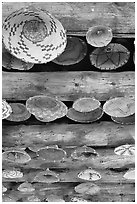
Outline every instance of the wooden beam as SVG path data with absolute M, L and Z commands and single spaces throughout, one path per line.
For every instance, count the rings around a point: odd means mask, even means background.
M 135 34 L 133 33 L 113 33 L 113 37 L 116 38 L 122 38 L 120 39 L 125 38 L 135 38 Z M 71 36 L 69 35 L 73 36 L 77 36 L 81 37 L 86 36 L 86 34 L 87 30 L 79 31 L 75 31 L 71 30 L 73 31 L 69 30 L 67 33 L 68 36 Z
M 55 168 L 59 170 L 63 168 L 64 169 L 80 169 L 84 167 L 85 166 L 92 166 L 92 167 L 100 170 L 101 169 L 111 169 L 117 172 L 120 168 L 121 172 L 122 170 L 135 167 L 135 160 L 134 156 L 119 156 L 114 154 L 114 152 L 113 151 L 113 155 L 105 154 L 107 155 L 96 157 L 97 158 L 92 157 L 88 159 L 82 160 L 74 160 L 71 158 L 70 157 L 61 162 L 56 162 L 43 160 L 39 158 L 32 158 L 28 163 L 22 164 L 12 162 L 8 162 L 3 160 L 3 165 L 2 163 L 3 168 L 14 167 L 29 169 L 32 168 L 39 169 L 43 170 L 47 168 Z
M 42 72 L 36 73 L 4 72 L 3 70 L 2 78 L 3 80 L 2 85 L 3 83 L 2 89 L 3 93 L 2 98 L 9 100 L 25 100 L 32 96 L 41 94 L 56 97 L 63 101 L 72 101 L 80 97 L 85 96 L 94 97 L 101 101 L 105 101 L 111 97 L 131 95 L 134 96 L 135 88 L 135 73 L 130 71 L 128 72 L 120 72 L 116 73 L 102 72 L 86 71 L 80 72 Z
M 79 32 L 87 31 L 89 27 L 99 25 L 103 25 L 108 26 L 113 29 L 112 30 L 114 34 L 118 35 L 123 33 L 124 35 L 126 34 L 131 35 L 135 34 L 135 3 L 133 2 L 125 2 L 121 3 L 115 2 L 51 2 L 16 2 L 3 2 L 2 9 L 2 15 L 3 19 L 16 10 L 26 6 L 33 5 L 34 5 L 39 8 L 46 10 L 52 14 L 61 21 L 61 22 L 65 28 L 68 32 Z
M 122 144 L 129 143 L 134 143 L 134 125 L 124 125 L 116 124 L 112 122 L 99 122 L 101 123 L 83 124 L 57 124 L 37 125 L 27 126 L 23 125 L 13 126 L 3 126 L 3 146 L 10 147 L 21 146 L 25 146 L 26 147 L 33 144 L 48 145 L 53 144 L 65 146 L 64 145 L 68 146 L 71 145 L 83 145 L 85 144 L 91 146 L 116 146 Z

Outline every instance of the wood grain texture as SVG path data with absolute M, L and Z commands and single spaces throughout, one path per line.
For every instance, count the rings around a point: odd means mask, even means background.
M 69 125 L 66 117 L 50 123 L 41 123 L 32 116 L 30 120 L 25 122 L 15 123 L 4 120 L 2 130 L 2 138 L 3 150 L 9 150 L 12 148 L 24 148 L 31 158 L 29 162 L 22 164 L 12 162 L 2 161 L 2 169 L 17 169 L 24 173 L 24 177 L 19 179 L 3 179 L 3 185 L 8 188 L 7 192 L 3 193 L 3 197 L 10 196 L 16 201 L 25 202 L 30 195 L 36 195 L 43 203 L 47 197 L 56 195 L 65 200 L 65 202 L 70 202 L 70 199 L 75 196 L 85 199 L 89 202 L 135 202 L 135 180 L 127 180 L 122 176 L 131 168 L 135 168 L 135 156 L 119 156 L 114 153 L 114 148 L 124 144 L 135 144 L 135 125 L 123 125 L 117 124 L 111 121 L 107 122 L 104 117 L 102 122 L 95 122 L 91 124 L 74 124 L 73 120 Z M 41 94 L 56 97 L 67 104 L 71 104 L 75 99 L 85 96 L 94 97 L 101 101 L 107 101 L 110 97 L 125 96 L 135 96 L 135 72 L 130 71 L 130 62 L 126 69 L 129 71 L 104 72 L 99 71 L 95 73 L 89 66 L 89 71 L 82 71 L 77 67 L 78 72 L 65 72 L 62 68 L 57 72 L 49 72 L 55 70 L 48 67 L 42 67 L 43 72 L 17 72 L 3 71 L 2 76 L 3 81 L 2 84 L 2 97 L 6 99 L 10 102 L 20 102 L 24 103 L 29 97 Z M 135 38 L 135 2 L 2 2 L 2 17 L 3 19 L 16 10 L 29 5 L 36 5 L 36 7 L 41 8 L 48 11 L 61 21 L 64 27 L 67 31 L 67 35 L 81 36 L 85 36 L 89 27 L 99 25 L 109 26 L 112 29 L 114 38 Z M 93 182 L 100 187 L 100 192 L 94 195 L 79 194 L 75 192 L 74 188 L 79 184 L 89 182 L 78 178 L 78 173 L 89 167 L 91 167 L 102 175 L 102 179 Z M 43 160 L 27 147 L 32 145 L 42 147 L 49 145 L 57 145 L 68 153 L 64 161 L 55 162 L 51 159 Z M 57 173 L 60 179 L 58 183 L 49 184 L 45 183 L 39 183 L 32 181 L 38 172 L 44 171 L 48 168 Z M 75 148 L 84 145 L 88 145 L 95 149 L 99 156 L 93 156 L 81 161 L 72 158 L 71 155 Z M 23 181 L 31 182 L 36 191 L 29 193 L 19 192 L 18 187 Z M 86 65 L 85 65 L 82 70 L 85 70 Z
M 122 34 L 125 36 L 126 33 L 129 38 L 131 33 L 132 37 L 135 33 L 135 3 L 133 2 L 125 2 L 121 3 L 115 2 L 53 2 L 38 2 L 11 2 L 13 3 L 8 2 L 4 2 L 2 6 L 3 19 L 12 12 L 23 7 L 28 6 L 34 4 L 37 8 L 41 8 L 48 11 L 61 21 L 61 22 L 69 34 L 73 33 L 80 33 L 84 36 L 89 27 L 97 25 L 103 25 L 108 26 L 112 28 L 113 34 L 117 36 Z
M 135 72 L 123 72 L 115 73 L 86 71 L 80 72 L 42 72 L 36 73 L 4 72 L 3 70 L 2 77 L 2 98 L 9 100 L 26 100 L 30 97 L 36 95 L 46 95 L 56 97 L 63 101 L 73 101 L 81 97 L 85 96 L 94 97 L 101 101 L 105 101 L 111 97 L 124 96 L 130 95 L 134 97 L 135 87 Z
M 73 160 L 72 158 L 68 158 L 61 162 L 56 162 L 43 160 L 39 158 L 32 158 L 29 162 L 22 164 L 15 163 L 11 162 L 3 161 L 3 168 L 13 167 L 29 169 L 33 168 L 35 169 L 39 169 L 43 170 L 47 168 L 54 168 L 58 170 L 59 171 L 61 171 L 61 169 L 67 170 L 70 169 L 81 169 L 85 166 L 90 166 L 99 170 L 102 169 L 110 169 L 115 172 L 122 171 L 129 168 L 134 168 L 135 166 L 135 157 L 133 156 L 127 156 L 129 157 L 123 156 L 118 156 L 113 154 L 113 155 L 106 154 L 106 155 L 95 158 L 86 159 L 81 161 L 79 160 Z
M 8 146 L 6 147 L 14 146 L 12 147 L 19 146 L 28 146 L 33 144 L 48 145 L 52 144 L 61 145 L 82 145 L 87 144 L 91 146 L 114 146 L 127 143 L 134 143 L 134 125 L 124 125 L 116 124 L 112 122 L 101 122 L 99 123 L 95 123 L 86 125 L 82 124 L 55 124 L 39 125 L 27 126 L 23 125 L 13 126 L 3 126 L 3 146 Z
M 133 183 L 127 184 L 119 184 L 111 183 L 98 184 L 101 190 L 97 193 L 94 195 L 79 194 L 74 191 L 74 187 L 78 185 L 78 183 L 64 183 L 66 182 L 50 184 L 40 183 L 32 183 L 32 185 L 35 189 L 35 192 L 29 193 L 28 192 L 26 193 L 19 192 L 17 189 L 20 184 L 21 183 L 5 182 L 4 181 L 4 185 L 9 187 L 10 189 L 12 186 L 13 191 L 11 193 L 12 196 L 18 198 L 16 199 L 23 198 L 24 198 L 34 194 L 41 199 L 41 201 L 45 199 L 43 198 L 50 198 L 48 197 L 52 195 L 52 198 L 54 198 L 54 195 L 59 197 L 63 199 L 67 202 L 70 202 L 70 199 L 75 196 L 77 196 L 81 198 L 86 199 L 89 201 L 96 202 L 117 202 L 130 202 L 134 201 L 135 197 L 134 194 L 135 190 L 135 186 Z

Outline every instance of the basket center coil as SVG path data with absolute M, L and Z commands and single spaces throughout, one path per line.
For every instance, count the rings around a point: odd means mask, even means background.
M 38 42 L 40 42 L 44 40 L 47 35 L 47 29 L 44 23 L 45 22 L 41 22 L 37 20 L 32 20 L 28 21 L 24 24 L 23 29 L 23 35 L 29 40 L 35 43 Z

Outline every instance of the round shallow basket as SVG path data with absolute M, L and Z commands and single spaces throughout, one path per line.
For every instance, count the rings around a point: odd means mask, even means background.
M 68 109 L 66 105 L 62 102 L 54 98 L 46 96 L 40 95 L 38 96 L 30 97 L 26 102 L 26 107 L 28 111 L 32 114 L 39 120 L 43 122 L 49 122 L 57 119 L 58 118 L 64 117 L 67 113 Z
M 52 194 L 53 195 L 48 195 L 47 198 L 47 202 L 65 202 L 65 199 L 64 201 L 62 197 L 64 196 L 60 195 L 56 195 Z
M 82 60 L 83 60 L 87 53 L 87 46 L 85 42 L 79 38 L 75 37 L 67 37 L 67 45 L 64 52 L 58 57 L 52 61 L 55 63 L 61 65 L 72 65 L 78 63 Z
M 59 146 L 53 147 L 48 146 L 44 148 L 41 148 L 41 149 L 37 151 L 37 156 L 41 159 L 46 161 L 47 162 L 58 162 L 63 161 L 66 156 L 66 153 L 63 149 L 59 148 L 57 147 Z
M 34 191 L 35 191 L 35 189 L 31 183 L 25 182 L 21 184 L 20 184 L 17 189 L 19 191 L 23 193 L 30 193 Z
M 8 190 L 7 189 L 2 183 L 2 193 L 4 193 Z
M 26 120 L 30 118 L 31 117 L 31 113 L 27 110 L 25 105 L 20 103 L 9 103 L 10 107 L 11 105 L 12 111 L 12 112 L 8 118 L 5 119 L 7 120 L 17 122 L 25 121 Z
M 113 98 L 107 101 L 106 102 L 103 106 L 103 109 L 105 113 L 113 117 L 118 117 L 118 118 L 122 117 L 122 118 L 130 116 L 134 114 L 135 112 L 135 100 L 134 98 L 124 97 L 115 97 L 117 98 Z
M 80 98 L 75 101 L 74 102 L 72 106 L 72 108 L 79 112 L 84 113 L 88 113 L 97 109 L 100 108 L 101 104 L 99 101 L 94 98 L 91 98 L 87 97 L 85 98 Z
M 77 147 L 71 154 L 71 157 L 76 160 L 81 160 L 92 159 L 98 156 L 98 153 L 92 148 L 85 145 L 81 147 Z
M 101 177 L 100 173 L 94 170 L 90 167 L 87 169 L 82 171 L 78 174 L 78 178 L 83 180 L 92 181 L 96 181 L 101 179 Z
M 23 8 L 12 13 L 3 21 L 2 32 L 3 43 L 10 53 L 16 57 L 26 62 L 33 63 L 37 64 L 46 63 L 54 59 L 63 52 L 66 46 L 67 41 L 66 37 L 66 33 L 62 25 L 59 21 L 46 11 L 41 10 L 43 9 L 38 9 L 33 6 L 28 6 L 30 7 Z
M 50 183 L 48 184 L 52 183 L 59 182 L 60 179 L 59 179 L 57 174 L 56 173 L 52 171 L 47 168 L 45 171 L 40 172 L 35 176 L 33 181 L 35 182 L 46 183 Z
M 32 202 L 41 202 L 41 200 L 37 195 L 33 194 L 26 197 L 23 197 L 22 200 L 22 202 L 27 202 L 25 203 Z
M 134 50 L 133 57 L 133 61 L 135 65 L 135 52 Z
M 131 180 L 135 180 L 135 169 L 130 169 L 124 174 L 123 178 L 124 176 L 124 179 Z
M 19 163 L 21 164 L 29 162 L 31 159 L 31 158 L 25 151 L 21 150 L 8 150 L 10 151 L 6 151 L 2 153 L 2 159 L 7 161 L 10 162 Z
M 90 58 L 91 64 L 95 66 L 97 68 L 103 70 L 114 70 L 120 67 L 121 67 L 127 63 L 129 59 L 130 55 L 130 53 L 127 48 L 120 44 L 115 43 L 111 43 L 107 46 L 102 48 L 97 48 L 90 54 Z
M 83 197 L 76 196 L 75 197 L 71 197 L 69 201 L 67 202 L 82 202 L 80 203 L 85 202 L 90 202 L 88 201 L 87 200 L 82 198 Z
M 125 124 L 123 125 L 135 124 L 135 114 L 125 117 L 112 117 L 111 115 L 111 119 L 116 123 Z
M 135 144 L 127 144 L 119 146 L 114 149 L 114 153 L 117 155 L 118 155 L 122 156 L 120 155 L 125 156 L 135 156 Z
M 66 116 L 70 119 L 76 122 L 85 123 L 90 123 L 98 120 L 102 117 L 104 112 L 103 112 L 102 108 L 99 108 L 93 111 L 89 112 L 81 112 L 74 110 L 76 109 L 70 108 L 68 111 Z
M 2 99 L 2 119 L 5 119 L 9 117 L 12 112 L 12 108 L 11 107 L 6 101 L 7 100 Z
M 20 170 L 12 169 L 4 169 L 2 172 L 2 178 L 5 179 L 19 179 L 23 177 L 24 176 L 22 172 Z
M 2 44 L 2 66 L 5 68 L 10 70 L 11 69 L 23 70 L 27 70 L 31 69 L 34 65 L 33 63 L 27 63 L 17 58 L 11 54 L 10 54 L 8 50 L 6 50 L 4 44 Z
M 85 196 L 85 194 L 90 195 L 94 195 L 99 193 L 101 189 L 100 188 L 100 187 L 95 184 L 90 182 L 85 182 L 87 183 L 82 183 L 78 185 L 74 188 L 76 192 L 80 194 L 84 194 Z
M 89 44 L 95 47 L 103 47 L 109 44 L 111 41 L 113 37 L 112 30 L 111 28 L 100 25 L 97 26 L 92 27 L 91 26 L 86 34 L 86 39 L 88 43 Z

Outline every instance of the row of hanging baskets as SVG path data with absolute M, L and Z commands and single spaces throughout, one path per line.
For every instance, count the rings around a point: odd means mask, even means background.
M 53 171 L 48 168 L 44 171 L 40 171 L 40 172 L 36 174 L 32 180 L 32 182 L 49 183 L 55 183 L 60 181 L 59 175 Z M 102 178 L 100 174 L 101 173 L 99 173 L 90 167 L 88 168 L 83 171 L 80 172 L 75 176 L 78 177 L 78 181 L 82 180 L 91 181 L 96 181 L 101 179 Z M 2 176 L 4 177 L 2 178 L 8 179 L 13 178 L 17 179 L 15 178 L 22 178 L 24 176 L 23 173 L 20 173 L 20 175 L 18 170 L 18 175 L 17 175 L 15 170 L 11 171 L 13 170 L 4 170 Z M 135 176 L 131 178 L 128 178 L 134 180 L 135 178 Z M 134 171 L 133 176 L 135 173 L 135 171 L 133 170 Z M 11 172 L 11 176 L 10 174 Z M 13 174 L 14 172 L 14 176 Z
M 41 161 L 53 163 L 62 162 L 62 161 L 66 162 L 71 160 L 74 161 L 89 161 L 92 159 L 97 159 L 101 156 L 100 155 L 97 150 L 94 149 L 89 146 L 83 145 L 84 146 L 79 146 L 77 147 L 73 146 L 73 149 L 69 153 L 62 148 L 59 148 L 58 145 L 54 145 L 46 146 L 46 145 L 42 143 L 40 144 L 31 144 L 25 147 L 18 147 L 4 148 L 3 146 L 2 160 L 8 163 L 13 164 L 13 163 L 20 164 L 24 164 L 28 163 L 32 160 L 34 159 Z M 113 153 L 111 153 L 111 155 L 126 156 L 135 156 L 135 145 L 133 144 L 125 144 L 114 148 Z M 30 152 L 26 151 L 26 148 L 30 150 Z
M 32 68 L 36 64 L 41 64 L 53 61 L 56 64 L 66 66 L 75 64 L 81 62 L 87 54 L 87 44 L 88 44 L 94 48 L 93 52 L 90 53 L 89 57 L 92 65 L 98 69 L 103 70 L 114 70 L 124 65 L 128 62 L 130 55 L 129 50 L 124 46 L 118 43 L 112 43 L 113 35 L 111 28 L 100 25 L 89 28 L 86 34 L 86 39 L 87 43 L 80 38 L 67 36 L 67 32 L 59 21 L 54 17 L 46 11 L 41 9 L 36 9 L 33 5 L 16 11 L 8 16 L 3 22 L 2 37 L 2 66 L 7 69 L 11 69 L 28 70 Z M 134 55 L 133 60 L 134 62 Z
M 2 185 L 3 198 L 3 202 L 15 202 L 21 198 L 23 198 L 23 202 L 33 202 L 31 201 L 40 202 L 51 202 L 55 201 L 66 202 L 68 201 L 73 202 L 78 202 L 82 201 L 87 202 L 89 201 L 82 199 L 81 195 L 82 196 L 86 195 L 93 196 L 99 194 L 102 190 L 102 188 L 99 183 L 94 183 L 97 181 L 101 180 L 103 176 L 101 173 L 96 170 L 91 168 L 92 167 L 88 167 L 83 170 L 78 172 L 74 175 L 75 177 L 74 179 L 80 182 L 82 181 L 82 183 L 77 183 L 77 181 L 73 186 L 71 190 L 72 192 L 70 198 L 70 200 L 66 200 L 64 196 L 59 195 L 57 196 L 53 194 L 50 198 L 48 194 L 47 195 L 40 193 L 40 192 L 44 191 L 44 184 L 48 184 L 49 185 L 48 189 L 52 189 L 50 185 L 51 184 L 59 182 L 62 180 L 62 176 L 54 171 L 47 168 L 46 170 L 37 172 L 35 176 L 33 176 L 33 178 L 28 181 L 25 180 L 26 174 L 25 176 L 21 169 L 11 169 L 3 170 L 2 175 L 2 176 L 5 181 L 8 180 L 16 181 L 17 180 L 22 182 L 18 183 L 14 183 L 14 187 L 16 190 L 16 194 L 6 194 L 4 193 L 8 191 L 8 186 L 4 185 Z M 122 180 L 127 180 L 134 181 L 135 179 L 135 169 L 131 168 L 124 173 L 122 177 Z M 45 185 L 45 191 L 46 189 L 47 188 Z M 111 175 L 109 175 L 110 177 L 111 179 Z
M 91 123 L 98 120 L 102 117 L 104 113 L 110 116 L 113 121 L 117 123 L 126 124 L 134 124 L 135 122 L 135 99 L 132 97 L 118 97 L 112 98 L 105 102 L 105 103 L 102 108 L 101 102 L 97 100 L 98 99 L 88 97 L 80 98 L 75 101 L 74 102 L 71 108 L 69 108 L 61 101 L 55 98 L 47 96 L 41 95 L 37 96 L 30 97 L 26 102 L 26 105 L 19 103 L 7 103 L 5 99 L 2 102 L 2 118 L 11 121 L 17 122 L 24 121 L 30 118 L 32 113 L 35 117 L 36 119 L 42 122 L 49 122 L 54 121 L 65 116 L 70 119 L 76 122 L 85 123 Z

